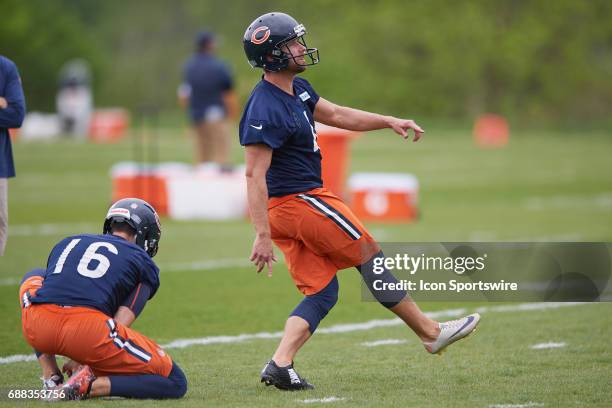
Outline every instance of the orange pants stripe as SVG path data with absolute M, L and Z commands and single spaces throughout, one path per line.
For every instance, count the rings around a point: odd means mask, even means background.
M 62 355 L 70 358 L 80 363 L 89 365 L 97 376 L 116 374 L 114 375 L 156 374 L 167 377 L 172 369 L 172 360 L 156 343 L 138 332 L 120 324 L 98 310 L 82 307 L 66 307 L 50 304 L 29 304 L 26 293 L 33 296 L 42 283 L 41 277 L 31 277 L 22 284 L 19 295 L 22 305 L 22 330 L 24 338 L 36 350 L 42 353 Z M 23 307 L 25 294 L 26 307 Z
M 329 283 L 338 270 L 362 264 L 372 258 L 380 249 L 374 239 L 343 201 L 325 188 L 318 188 L 307 192 L 270 199 L 268 212 L 272 239 L 284 254 L 291 275 L 298 289 L 305 295 L 311 295 L 319 292 Z

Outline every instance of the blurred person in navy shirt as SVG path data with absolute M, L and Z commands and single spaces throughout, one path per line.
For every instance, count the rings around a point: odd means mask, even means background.
M 8 178 L 15 177 L 15 171 L 10 137 L 8 129 L 21 127 L 25 114 L 26 108 L 24 95 L 18 70 L 14 62 L 0 54 L 0 256 L 4 254 L 8 233 Z
M 196 52 L 186 62 L 183 69 L 183 82 L 178 90 L 179 102 L 184 108 L 188 106 L 190 119 L 195 130 L 196 136 L 195 157 L 197 163 L 215 163 L 221 166 L 227 165 L 229 161 L 229 136 L 227 118 L 236 119 L 238 114 L 238 106 L 232 75 L 226 64 L 219 60 L 215 55 L 216 44 L 215 37 L 211 32 L 203 31 L 196 36 Z

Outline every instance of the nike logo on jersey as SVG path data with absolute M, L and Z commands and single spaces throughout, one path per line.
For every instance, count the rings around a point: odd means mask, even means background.
M 251 124 L 250 126 L 255 129 L 257 130 L 261 130 L 263 127 L 263 125 L 259 124 L 261 125 L 257 126 Z

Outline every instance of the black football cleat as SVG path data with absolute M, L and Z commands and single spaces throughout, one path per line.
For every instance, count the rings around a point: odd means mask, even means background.
M 292 391 L 314 389 L 314 385 L 310 384 L 305 378 L 300 377 L 294 369 L 292 364 L 284 367 L 280 367 L 272 360 L 270 360 L 261 372 L 261 382 L 265 383 L 267 386 L 274 385 L 277 389 Z

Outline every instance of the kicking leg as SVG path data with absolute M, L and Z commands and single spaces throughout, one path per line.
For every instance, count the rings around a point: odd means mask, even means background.
M 376 290 L 374 283 L 377 280 L 387 284 L 393 284 L 398 282 L 394 275 L 386 269 L 381 273 L 375 273 L 373 267 L 374 259 L 385 256 L 381 251 L 364 264 L 356 266 L 368 288 L 377 301 L 390 310 L 403 320 L 415 333 L 422 341 L 432 341 L 439 335 L 439 328 L 437 322 L 427 317 L 413 301 L 409 297 L 405 290 Z
M 409 326 L 421 340 L 428 351 L 433 354 L 442 352 L 447 346 L 460 339 L 465 337 L 474 331 L 481 317 L 477 314 L 470 315 L 461 319 L 440 323 L 429 318 L 422 312 L 416 303 L 411 300 L 405 290 L 391 290 L 379 291 L 374 288 L 374 280 L 380 280 L 384 283 L 394 284 L 399 282 L 386 268 L 382 273 L 375 274 L 372 265 L 375 258 L 385 257 L 381 250 L 366 263 L 356 267 L 361 274 L 363 279 L 373 296 L 384 306 L 393 312 Z
M 427 317 L 420 309 L 418 305 L 407 296 L 394 306 L 388 308 L 407 324 L 412 329 L 422 342 L 427 342 L 434 341 L 440 333 L 439 323 Z

